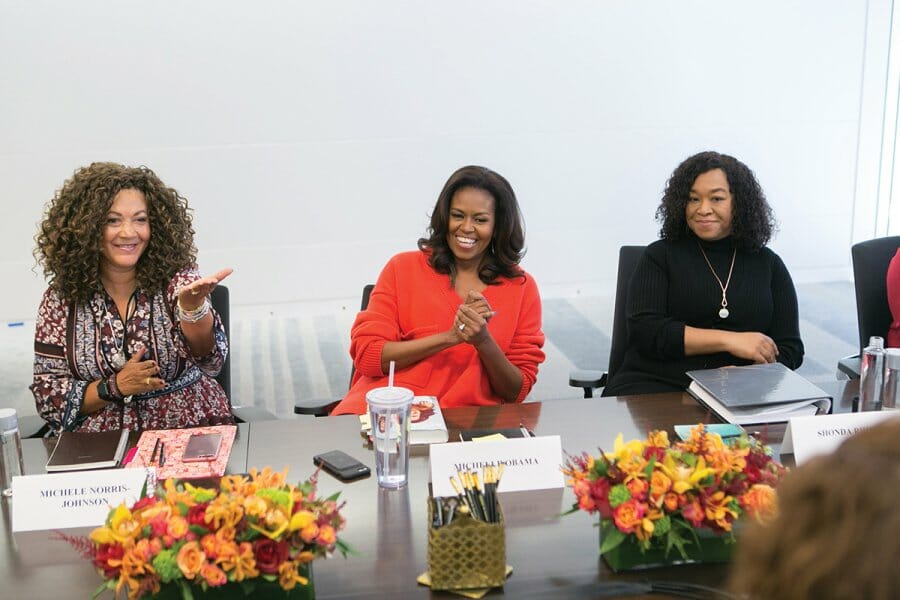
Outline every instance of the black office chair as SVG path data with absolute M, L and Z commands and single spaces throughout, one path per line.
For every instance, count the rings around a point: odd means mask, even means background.
M 885 337 L 892 322 L 892 317 L 887 300 L 886 275 L 888 267 L 900 244 L 900 236 L 891 236 L 864 241 L 853 245 L 851 250 L 856 298 L 860 354 L 872 335 Z M 852 379 L 859 378 L 859 354 L 839 359 L 837 370 Z
M 614 308 L 613 325 L 608 366 L 606 371 L 592 370 L 575 370 L 570 373 L 569 386 L 584 388 L 584 398 L 593 398 L 593 390 L 605 386 L 610 378 L 621 366 L 628 346 L 626 300 L 630 280 L 640 258 L 643 254 L 645 246 L 621 246 L 619 254 L 616 294 Z
M 234 404 L 231 392 L 231 352 L 229 352 L 222 369 L 216 379 L 220 384 L 231 402 L 232 414 L 238 422 L 277 420 L 277 416 L 265 409 L 253 406 L 242 406 Z M 230 328 L 230 294 L 228 288 L 223 285 L 217 285 L 210 294 L 210 301 L 213 308 L 219 315 L 222 321 L 226 336 L 231 343 Z
M 326 399 L 316 398 L 310 399 L 300 399 L 295 402 L 294 412 L 297 414 L 320 416 L 327 416 L 341 400 L 332 398 Z M 374 284 L 366 284 L 363 289 L 361 299 L 360 311 L 365 310 L 368 305 L 371 293 L 374 288 Z M 355 367 L 351 365 L 350 382 L 352 383 Z

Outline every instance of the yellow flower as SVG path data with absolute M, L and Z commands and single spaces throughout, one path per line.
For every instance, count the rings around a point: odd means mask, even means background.
M 663 448 L 668 448 L 670 444 L 667 432 L 663 430 L 658 430 L 648 433 L 647 446 Z
M 315 515 L 310 511 L 306 510 L 300 510 L 291 517 L 289 530 L 292 532 L 305 528 L 316 519 Z
M 257 517 L 262 517 L 268 509 L 268 503 L 262 498 L 254 495 L 246 497 L 243 502 L 244 510 L 248 516 Z
M 142 525 L 140 521 L 134 518 L 131 512 L 124 503 L 118 506 L 110 517 L 108 525 L 94 530 L 90 536 L 92 540 L 98 543 L 110 543 L 114 542 L 123 543 L 129 540 L 135 539 L 140 533 Z
M 674 457 L 668 453 L 660 466 L 663 471 L 672 481 L 672 490 L 678 494 L 683 494 L 689 490 L 696 488 L 698 483 L 705 478 L 713 474 L 713 470 L 707 467 L 703 457 L 697 459 L 696 467 L 692 468 L 690 466 L 677 464 Z
M 613 453 L 605 453 L 608 459 L 617 461 L 624 461 L 633 456 L 637 456 L 642 457 L 644 452 L 644 445 L 641 441 L 634 439 L 624 444 L 623 435 L 619 433 L 614 442 Z
M 276 507 L 267 512 L 263 521 L 266 528 L 251 524 L 251 528 L 261 533 L 272 540 L 277 540 L 280 535 L 288 528 L 289 522 L 286 515 L 280 509 Z

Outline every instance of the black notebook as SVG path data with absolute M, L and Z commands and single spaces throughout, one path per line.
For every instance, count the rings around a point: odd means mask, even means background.
M 805 378 L 779 363 L 764 364 L 690 371 L 686 373 L 693 380 L 688 389 L 689 393 L 726 421 L 737 424 L 784 422 L 793 417 L 828 413 L 831 408 L 831 397 Z
M 59 436 L 55 447 L 46 465 L 47 472 L 73 471 L 119 467 L 127 446 L 129 432 L 127 429 L 102 432 L 78 432 L 62 431 Z

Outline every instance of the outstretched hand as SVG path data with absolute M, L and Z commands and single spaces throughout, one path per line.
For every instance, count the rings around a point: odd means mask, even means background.
M 166 382 L 159 377 L 159 368 L 156 362 L 152 360 L 144 360 L 145 346 L 139 346 L 132 356 L 116 375 L 116 385 L 122 395 L 126 396 L 145 393 L 165 387 Z
M 178 301 L 182 309 L 188 311 L 194 310 L 201 306 L 205 300 L 216 286 L 234 271 L 230 267 L 219 271 L 211 276 L 203 277 L 192 282 L 179 290 Z

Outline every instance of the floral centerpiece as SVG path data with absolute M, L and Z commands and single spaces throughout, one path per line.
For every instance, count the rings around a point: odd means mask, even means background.
M 120 505 L 111 510 L 104 526 L 95 529 L 88 538 L 68 538 L 96 567 L 105 580 L 95 593 L 95 597 L 108 588 L 118 597 L 126 590 L 129 600 L 160 595 L 189 600 L 195 596 L 240 597 L 263 594 L 267 597 L 313 597 L 309 566 L 314 559 L 331 555 L 336 549 L 346 555 L 351 549 L 336 536 L 345 523 L 336 494 L 323 500 L 316 496 L 317 473 L 299 485 L 286 484 L 287 469 L 279 473 L 266 468 L 262 472 L 252 469 L 249 476 L 235 475 L 221 477 L 218 489 L 200 487 L 168 478 L 158 487 L 155 495 L 147 495 L 146 486 L 142 497 L 132 506 Z
M 746 516 L 764 521 L 777 513 L 776 485 L 787 469 L 772 458 L 767 448 L 759 441 L 744 435 L 725 443 L 719 435 L 707 432 L 702 424 L 692 429 L 689 440 L 670 444 L 666 431 L 651 431 L 645 440 L 624 441 L 621 434 L 616 438 L 612 452 L 601 452 L 599 456 L 569 456 L 563 470 L 578 500 L 570 512 L 581 510 L 600 515 L 601 542 L 600 553 L 614 570 L 681 562 L 728 560 L 733 546 L 735 523 Z

